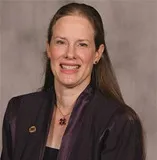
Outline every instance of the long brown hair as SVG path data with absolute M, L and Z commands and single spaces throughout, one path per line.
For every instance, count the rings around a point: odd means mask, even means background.
M 108 54 L 105 42 L 104 36 L 104 32 L 103 23 L 100 15 L 96 9 L 91 6 L 85 4 L 73 3 L 69 3 L 58 10 L 50 22 L 48 30 L 48 34 L 47 41 L 50 45 L 52 34 L 53 36 L 53 29 L 52 29 L 58 19 L 68 15 L 78 15 L 86 17 L 89 20 L 93 27 L 95 32 L 94 38 L 96 49 L 97 50 L 101 44 L 104 44 L 105 48 L 101 58 L 97 64 L 93 66 L 92 77 L 92 81 L 98 89 L 102 92 L 106 92 L 118 100 L 122 103 L 124 103 L 116 77 Z M 46 90 L 52 87 L 54 82 L 54 77 L 50 67 L 50 61 L 47 57 L 47 62 L 46 69 L 44 86 L 43 86 L 42 90 Z

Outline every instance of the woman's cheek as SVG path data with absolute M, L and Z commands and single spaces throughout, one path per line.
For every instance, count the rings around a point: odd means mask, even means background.
M 83 54 L 82 58 L 84 62 L 84 63 L 89 64 L 93 64 L 93 62 L 94 56 L 90 53 L 87 52 Z
M 54 48 L 52 51 L 52 56 L 54 59 L 58 59 L 59 57 L 64 56 L 65 53 L 65 49 L 63 48 Z

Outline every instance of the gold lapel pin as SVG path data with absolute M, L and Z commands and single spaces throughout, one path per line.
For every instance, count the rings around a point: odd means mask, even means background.
M 32 126 L 29 128 L 29 132 L 32 133 L 36 132 L 36 127 L 35 126 Z

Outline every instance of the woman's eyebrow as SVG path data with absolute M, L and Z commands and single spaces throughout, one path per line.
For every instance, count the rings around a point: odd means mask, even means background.
M 79 42 L 86 41 L 91 42 L 87 39 L 78 39 Z
M 55 36 L 54 39 L 58 39 L 57 38 L 65 40 L 67 39 L 64 37 L 59 36 Z
M 67 39 L 66 37 L 59 36 L 55 36 L 54 39 L 58 39 L 57 38 L 64 40 L 68 40 Z M 79 42 L 87 41 L 90 42 L 90 40 L 82 38 L 81 39 L 77 39 L 78 43 Z

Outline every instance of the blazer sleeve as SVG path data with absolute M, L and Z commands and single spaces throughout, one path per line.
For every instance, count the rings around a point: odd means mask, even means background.
M 120 116 L 116 116 L 119 118 L 114 119 L 114 126 L 112 126 L 112 129 L 109 129 L 108 137 L 104 143 L 104 148 L 101 153 L 101 160 L 145 160 L 144 149 L 143 135 L 142 126 L 140 120 L 137 115 L 133 110 L 131 110 L 125 114 L 121 114 Z
M 17 103 L 17 98 L 12 98 L 9 102 L 5 113 L 3 121 L 2 134 L 2 147 L 1 160 L 12 160 L 13 153 L 13 149 L 15 138 L 14 140 L 15 133 L 12 132 L 15 132 L 15 113 L 18 111 L 16 110 L 18 106 Z

